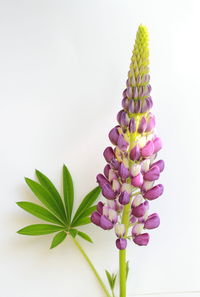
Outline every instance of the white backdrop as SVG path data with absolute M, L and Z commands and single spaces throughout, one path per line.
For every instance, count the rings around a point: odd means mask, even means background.
M 23 200 L 33 201 L 34 197 L 23 181 L 24 175 L 34 179 L 34 169 L 36 168 L 47 174 L 60 188 L 62 163 L 66 163 L 74 177 L 76 200 L 76 205 L 86 193 L 96 185 L 95 177 L 103 168 L 105 163 L 101 153 L 109 143 L 107 134 L 116 123 L 116 115 L 119 110 L 137 27 L 141 23 L 149 27 L 151 57 L 150 55 L 152 95 L 154 100 L 154 112 L 157 118 L 157 129 L 164 142 L 164 148 L 159 155 L 166 160 L 166 169 L 161 179 L 165 186 L 165 194 L 151 205 L 151 209 L 159 212 L 162 221 L 159 229 L 151 232 L 151 240 L 149 246 L 145 248 L 129 245 L 128 254 L 131 266 L 128 285 L 129 297 L 144 293 L 159 292 L 200 290 L 199 271 L 200 264 L 199 213 L 200 202 L 199 193 L 199 170 L 200 166 L 199 139 L 199 72 L 200 34 L 199 1 L 190 0 L 186 1 L 160 1 L 78 0 L 49 1 L 39 0 L 0 0 L 0 116 L 1 138 L 0 152 L 1 160 L 1 205 L 0 209 L 1 231 L 1 280 L 0 293 L 1 297 L 104 297 L 85 261 L 69 240 L 53 250 L 48 250 L 52 236 L 32 237 L 16 235 L 15 231 L 26 225 L 40 221 L 16 207 L 15 202 Z M 103 269 L 116 270 L 118 264 L 113 232 L 104 232 L 94 226 L 82 227 L 94 240 L 95 246 L 82 241 L 83 245 L 103 277 Z

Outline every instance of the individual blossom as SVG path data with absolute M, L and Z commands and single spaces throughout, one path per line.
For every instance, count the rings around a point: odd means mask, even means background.
M 104 169 L 104 173 L 97 174 L 97 181 L 101 188 L 105 201 L 98 203 L 96 211 L 92 214 L 91 219 L 93 223 L 105 230 L 115 229 L 116 238 L 116 245 L 119 250 L 126 249 L 127 243 L 127 239 L 131 239 L 136 244 L 140 246 L 146 246 L 149 241 L 149 235 L 145 230 L 156 229 L 160 224 L 160 219 L 157 213 L 149 215 L 150 202 L 160 197 L 163 192 L 163 185 L 158 182 L 160 175 L 164 168 L 164 160 L 156 160 L 158 153 L 162 147 L 162 141 L 155 131 L 156 122 L 154 114 L 152 112 L 153 102 L 151 92 L 149 69 L 148 33 L 146 27 L 141 25 L 138 30 L 136 38 L 125 88 L 122 95 L 122 108 L 117 115 L 117 123 L 108 134 L 111 144 L 104 150 L 103 155 L 107 164 Z

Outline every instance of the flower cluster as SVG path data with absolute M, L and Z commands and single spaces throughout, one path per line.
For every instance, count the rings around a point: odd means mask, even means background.
M 163 184 L 155 184 L 164 168 L 164 160 L 155 161 L 158 152 L 162 147 L 161 139 L 155 134 L 155 118 L 151 111 L 153 104 L 150 94 L 151 91 L 149 71 L 149 66 L 148 33 L 146 27 L 141 25 L 138 30 L 136 39 L 125 89 L 123 93 L 122 107 L 117 116 L 118 125 L 111 130 L 109 134 L 109 138 L 114 147 L 109 146 L 105 150 L 103 154 L 107 164 L 104 169 L 104 174 L 98 174 L 97 180 L 102 190 L 102 194 L 106 199 L 106 203 L 99 202 L 96 210 L 91 217 L 92 222 L 105 230 L 111 230 L 114 226 L 117 237 L 116 243 L 117 249 L 125 249 L 127 244 L 127 238 L 132 240 L 138 245 L 147 245 L 149 241 L 149 234 L 143 230 L 153 229 L 159 226 L 160 222 L 158 214 L 154 213 L 149 215 L 149 201 L 156 199 L 163 193 Z M 131 226 L 131 234 L 128 233 Z

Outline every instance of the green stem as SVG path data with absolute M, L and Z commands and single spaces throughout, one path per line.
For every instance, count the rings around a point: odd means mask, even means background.
M 119 269 L 120 287 L 120 297 L 126 297 L 126 249 L 124 250 L 120 250 L 119 253 Z M 122 224 L 124 224 L 126 229 L 125 236 L 126 237 L 128 232 L 129 226 L 129 220 L 131 204 L 131 199 L 129 203 L 124 208 L 122 218 Z
M 126 297 L 126 249 L 122 250 L 120 250 L 119 253 L 119 272 L 120 276 L 119 274 L 120 280 L 120 297 Z
M 104 283 L 98 273 L 93 264 L 83 249 L 79 243 L 76 239 L 72 237 L 72 239 L 84 257 L 87 262 L 94 273 L 98 281 L 104 292 L 107 297 L 111 297 L 111 296 L 106 287 Z

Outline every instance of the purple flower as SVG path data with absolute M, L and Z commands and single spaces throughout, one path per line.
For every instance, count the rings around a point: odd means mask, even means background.
M 163 192 L 162 184 L 154 185 L 155 181 L 159 179 L 160 175 L 164 168 L 164 160 L 155 161 L 157 154 L 163 146 L 161 140 L 155 133 L 155 117 L 151 111 L 153 104 L 152 98 L 150 95 L 151 90 L 149 70 L 148 43 L 148 34 L 144 26 L 140 26 L 136 38 L 136 42 L 131 60 L 130 68 L 126 82 L 126 88 L 123 92 L 122 99 L 122 108 L 117 115 L 118 124 L 109 133 L 109 138 L 113 146 L 109 146 L 105 149 L 103 154 L 107 163 L 104 169 L 104 174 L 97 174 L 97 180 L 102 190 L 102 194 L 106 201 L 97 203 L 97 210 L 92 214 L 91 219 L 93 223 L 106 230 L 112 229 L 114 226 L 117 238 L 116 245 L 118 249 L 125 249 L 127 244 L 126 237 L 132 236 L 134 243 L 138 245 L 147 245 L 149 241 L 149 233 L 143 233 L 145 229 L 152 229 L 158 227 L 160 223 L 159 215 L 155 214 L 149 215 L 149 201 L 158 198 Z M 130 223 L 130 227 L 124 224 L 124 220 Z M 129 234 L 131 225 L 132 231 L 131 235 Z

